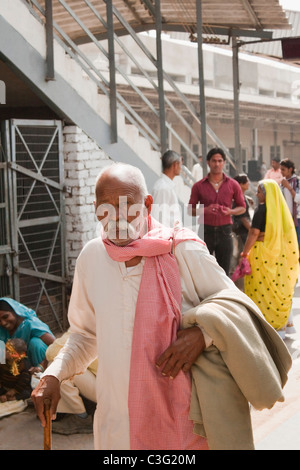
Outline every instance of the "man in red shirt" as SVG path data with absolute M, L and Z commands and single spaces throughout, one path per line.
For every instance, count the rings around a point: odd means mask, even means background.
M 214 254 L 219 264 L 229 276 L 230 264 L 233 251 L 232 226 L 232 215 L 240 215 L 245 212 L 246 208 L 243 194 L 239 184 L 234 179 L 227 177 L 223 171 L 226 159 L 226 155 L 221 148 L 213 148 L 208 153 L 206 159 L 210 170 L 207 176 L 194 184 L 192 188 L 189 204 L 189 211 L 194 217 L 199 213 L 196 206 L 199 202 L 204 208 L 204 240 L 211 254 Z M 235 201 L 235 209 L 231 207 Z

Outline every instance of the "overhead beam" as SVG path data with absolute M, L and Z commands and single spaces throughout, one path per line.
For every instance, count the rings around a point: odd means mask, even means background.
M 117 108 L 116 85 L 116 69 L 115 64 L 114 41 L 114 25 L 113 21 L 112 0 L 107 0 L 106 3 L 107 20 L 108 42 L 109 73 L 110 81 L 109 80 L 110 108 L 110 113 L 111 135 L 111 143 L 115 143 L 118 141 L 117 118 Z
M 248 0 L 241 0 L 250 17 L 254 24 L 254 26 L 258 29 L 262 30 L 263 29 L 262 25 L 255 12 Z
M 244 37 L 249 37 L 267 39 L 271 39 L 273 36 L 273 31 L 239 29 L 237 28 L 221 27 L 203 24 L 203 30 L 206 25 L 209 29 L 211 35 L 231 36 Z M 186 32 L 186 29 L 184 25 L 172 24 L 167 24 L 162 22 L 162 30 L 167 31 Z M 155 24 L 131 26 L 135 33 L 143 32 L 155 29 Z M 74 43 L 78 45 L 89 43 L 90 39 L 86 36 L 81 36 L 73 39 Z M 93 33 L 96 39 L 100 41 L 101 40 L 107 39 L 107 31 L 102 33 Z M 129 34 L 126 28 L 119 30 L 115 28 L 115 34 L 120 37 Z M 196 24 L 195 29 L 196 31 Z
M 196 0 L 197 31 L 198 53 L 198 68 L 199 82 L 200 104 L 200 110 L 201 132 L 201 146 L 203 161 L 205 162 L 207 151 L 207 137 L 206 114 L 205 93 L 204 74 L 204 70 L 202 33 L 202 0 Z M 207 167 L 204 163 L 203 168 L 203 173 L 205 177 L 207 173 Z
M 162 30 L 161 21 L 161 11 L 160 0 L 155 0 L 155 8 L 156 30 L 156 41 L 157 63 L 158 91 L 159 105 L 160 134 L 161 146 L 161 151 L 162 155 L 167 149 L 167 139 L 166 118 L 165 109 L 164 86 L 164 79 L 163 68 L 162 53 L 161 34 Z
M 47 81 L 55 79 L 54 64 L 54 58 L 53 35 L 53 13 L 52 0 L 46 0 L 45 5 L 45 16 L 46 24 L 45 22 L 46 36 L 46 79 Z

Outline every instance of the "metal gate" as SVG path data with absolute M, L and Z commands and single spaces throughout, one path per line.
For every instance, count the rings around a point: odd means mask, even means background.
M 5 251 L 7 261 L 2 263 L 1 295 L 10 295 L 25 305 L 34 309 L 41 320 L 48 324 L 53 332 L 66 329 L 66 273 L 64 189 L 61 121 L 12 120 L 5 122 L 2 128 L 3 156 L 0 168 L 4 184 L 0 193 L 1 225 L 0 254 Z
M 9 200 L 10 202 L 8 187 L 8 181 L 7 160 L 4 151 L 4 135 L 3 131 L 4 127 L 2 126 L 0 134 L 0 296 L 13 296 L 12 267 L 12 255 L 13 253 L 11 244 L 10 221 L 10 211 Z

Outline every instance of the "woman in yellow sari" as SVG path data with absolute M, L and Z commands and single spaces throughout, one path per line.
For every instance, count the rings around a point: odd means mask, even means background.
M 247 257 L 251 266 L 251 274 L 244 277 L 245 294 L 249 296 L 260 309 L 265 318 L 275 329 L 284 331 L 290 314 L 294 290 L 299 274 L 299 252 L 295 227 L 293 220 L 285 200 L 280 190 L 278 183 L 273 180 L 264 180 L 258 183 L 257 196 L 260 203 L 253 217 L 251 227 L 241 257 Z

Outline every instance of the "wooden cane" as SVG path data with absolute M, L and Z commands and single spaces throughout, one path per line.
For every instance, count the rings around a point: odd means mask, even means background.
M 46 424 L 44 428 L 44 450 L 51 450 L 52 439 L 51 432 L 51 424 L 52 426 L 50 411 L 50 407 L 51 403 L 50 399 L 45 399 L 44 404 L 44 413 L 46 421 Z

